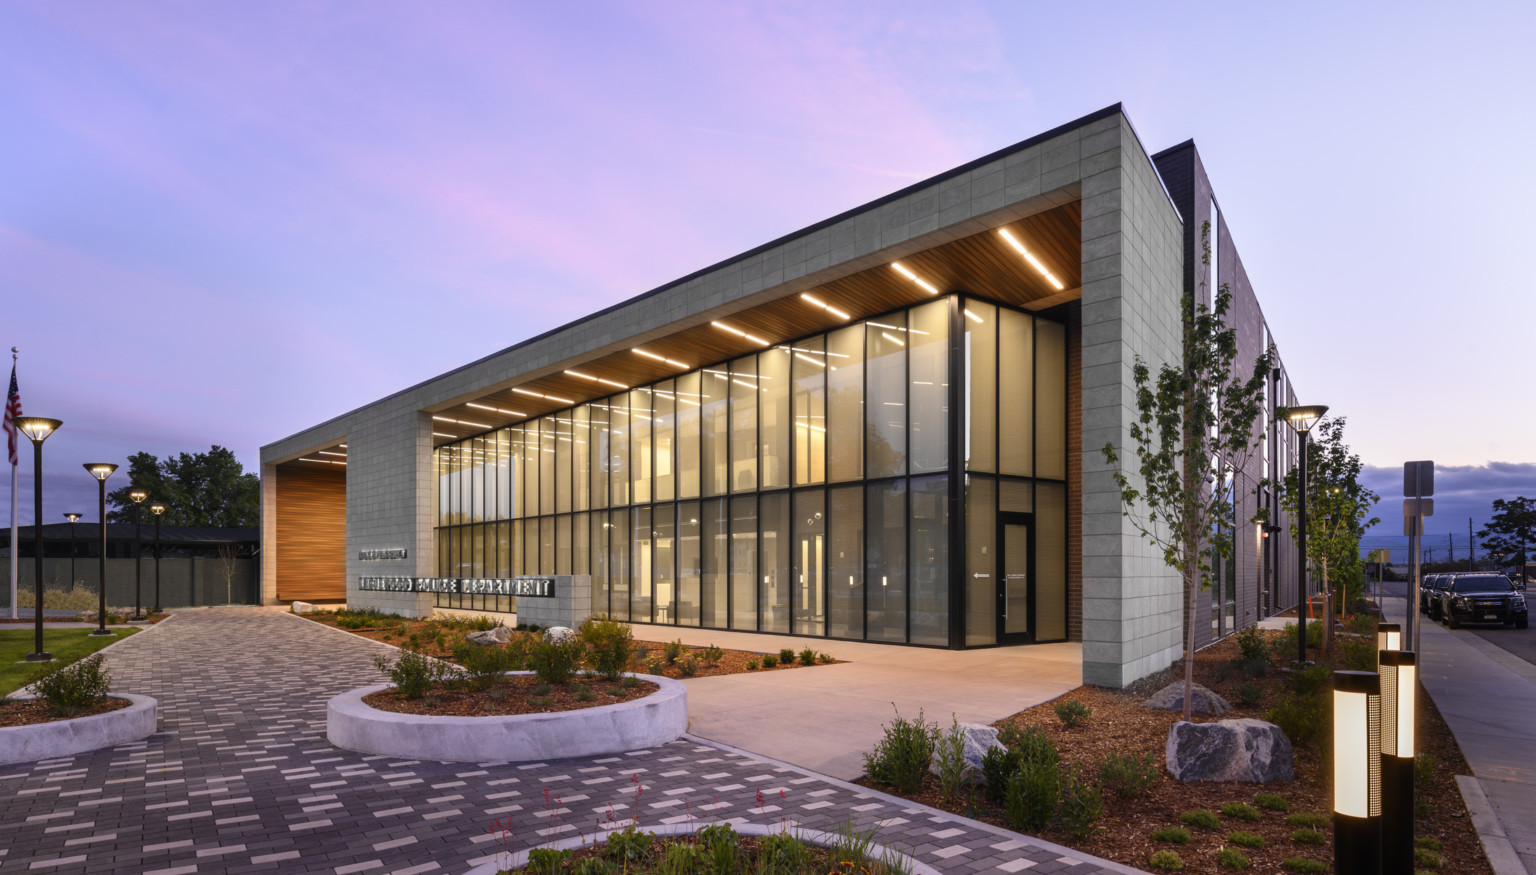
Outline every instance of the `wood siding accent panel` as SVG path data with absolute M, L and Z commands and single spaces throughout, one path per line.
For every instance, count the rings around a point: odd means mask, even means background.
M 332 470 L 311 470 L 294 465 L 277 466 L 277 505 L 276 558 L 277 598 L 282 601 L 337 601 L 346 599 L 346 474 Z

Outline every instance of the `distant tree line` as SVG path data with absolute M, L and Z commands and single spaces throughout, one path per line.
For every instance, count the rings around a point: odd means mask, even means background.
M 147 451 L 130 455 L 127 483 L 108 493 L 109 522 L 130 523 L 135 520 L 135 504 L 129 494 L 137 487 L 149 492 L 141 517 L 146 523 L 153 520 L 147 505 L 158 500 L 168 506 L 161 519 L 164 525 L 257 528 L 260 520 L 260 484 L 257 474 L 245 472 L 232 451 L 214 444 L 206 453 L 181 453 L 161 460 Z

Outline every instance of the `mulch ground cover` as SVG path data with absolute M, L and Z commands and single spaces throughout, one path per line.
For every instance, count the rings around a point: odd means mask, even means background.
M 861 866 L 850 862 L 834 863 L 830 849 L 808 846 L 807 851 L 808 860 L 800 870 L 804 873 L 834 875 L 893 875 L 893 871 L 877 861 L 869 861 Z M 697 841 L 691 837 L 657 837 L 652 843 L 646 858 L 621 870 L 615 862 L 615 872 L 626 871 L 635 875 L 656 872 L 669 846 L 676 844 L 693 844 Z M 748 875 L 767 869 L 757 864 L 761 857 L 762 839 L 756 837 L 740 836 L 736 839 L 740 858 L 733 872 Z M 576 873 L 583 860 L 595 858 L 612 860 L 607 844 L 599 844 L 572 851 L 570 857 L 562 864 L 561 873 Z M 527 872 L 526 867 L 502 872 Z
M 128 707 L 132 703 L 125 699 L 115 698 L 104 698 L 99 700 L 92 706 L 83 710 L 69 718 L 55 716 L 46 704 L 39 700 L 11 700 L 0 702 L 0 727 L 12 727 L 41 724 L 106 713 Z
M 1171 850 L 1182 858 L 1184 873 L 1226 873 L 1214 857 L 1222 847 L 1234 847 L 1251 861 L 1250 872 L 1287 872 L 1281 864 L 1289 858 L 1308 858 L 1331 867 L 1331 772 L 1326 751 L 1295 748 L 1296 781 L 1259 784 L 1228 782 L 1179 782 L 1161 768 L 1159 777 L 1143 795 L 1127 798 L 1103 791 L 1104 813 L 1093 836 L 1078 843 L 1052 828 L 1043 837 L 1103 858 L 1147 870 L 1152 853 Z M 1121 691 L 1083 686 L 1056 700 L 1021 711 L 993 725 L 1039 726 L 1057 746 L 1063 766 L 1078 765 L 1092 775 L 1109 754 L 1150 755 L 1162 766 L 1170 727 L 1181 714 L 1142 708 L 1140 703 L 1163 686 L 1183 678 L 1182 662 Z M 1435 760 L 1434 776 L 1421 796 L 1428 811 L 1416 819 L 1416 837 L 1438 840 L 1445 863 L 1438 868 L 1420 866 L 1426 871 L 1488 875 L 1491 871 L 1453 778 L 1471 771 L 1439 713 L 1421 687 L 1418 748 Z M 1283 696 L 1287 677 L 1277 660 L 1266 676 L 1250 680 L 1232 667 L 1240 650 L 1231 637 L 1196 654 L 1195 681 L 1223 695 L 1234 707 L 1223 718 L 1262 718 Z M 1001 809 L 988 801 L 980 790 L 948 799 L 941 797 L 936 779 L 930 774 L 913 800 L 1007 828 Z M 1286 812 L 1262 810 L 1254 822 L 1220 814 L 1222 804 L 1252 803 L 1259 793 L 1279 794 L 1289 806 Z M 1293 840 L 1297 828 L 1287 823 L 1287 815 L 1311 812 L 1327 818 L 1321 845 Z M 1054 704 L 1073 698 L 1093 709 L 1091 715 L 1075 728 L 1067 728 L 1054 712 Z M 1198 809 L 1215 814 L 1220 828 L 1206 829 L 1181 823 L 1180 815 Z M 1192 837 L 1186 845 L 1154 841 L 1151 834 L 1164 827 L 1185 827 Z M 1229 839 L 1236 832 L 1255 833 L 1265 841 L 1261 848 L 1239 847 Z M 1241 705 L 1236 687 L 1251 682 L 1259 691 L 1257 705 Z M 865 781 L 869 785 L 889 793 L 895 789 Z M 1195 715 L 1196 723 L 1219 719 Z M 1271 632 L 1265 636 L 1274 640 L 1283 633 Z M 1314 648 L 1312 659 L 1323 661 Z
M 384 690 L 364 697 L 363 702 L 374 708 L 390 712 L 440 716 L 483 716 L 514 715 L 571 711 L 625 702 L 651 694 L 659 688 L 655 683 L 640 681 L 630 684 L 598 678 L 576 677 L 566 684 L 545 684 L 532 676 L 515 676 L 484 690 L 435 690 L 425 696 L 413 699 L 400 696 L 393 690 Z

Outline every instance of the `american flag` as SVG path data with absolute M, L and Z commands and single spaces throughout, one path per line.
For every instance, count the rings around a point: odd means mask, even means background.
M 3 426 L 8 442 L 9 463 L 13 466 L 18 465 L 17 442 L 17 429 L 13 421 L 15 417 L 22 416 L 22 411 L 18 385 L 15 368 L 13 364 L 5 410 Z

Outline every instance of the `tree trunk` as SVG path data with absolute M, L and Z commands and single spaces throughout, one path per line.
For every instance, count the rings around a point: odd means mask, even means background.
M 1324 597 L 1323 624 L 1322 650 L 1325 655 L 1332 651 L 1333 634 L 1333 594 L 1329 584 L 1328 561 L 1326 557 L 1322 559 L 1322 592 Z

